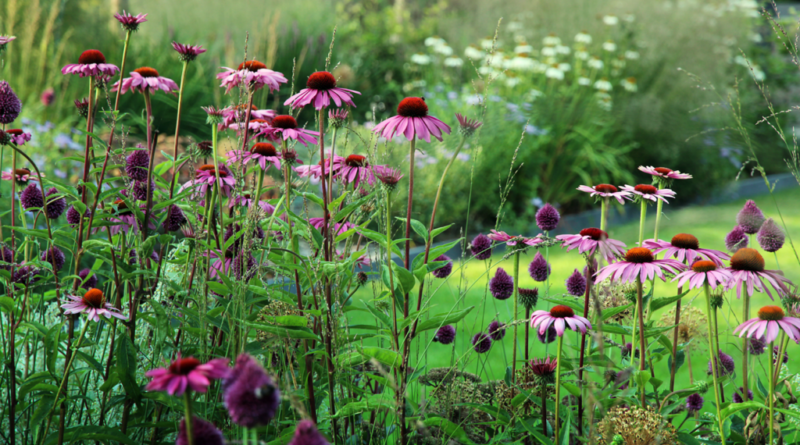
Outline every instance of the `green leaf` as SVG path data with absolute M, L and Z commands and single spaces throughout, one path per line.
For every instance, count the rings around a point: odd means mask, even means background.
M 602 320 L 604 321 L 629 309 L 635 305 L 632 303 L 626 305 L 618 307 L 606 309 L 602 311 Z
M 726 409 L 721 410 L 720 414 L 723 419 L 726 419 L 732 415 L 741 411 L 748 409 L 769 409 L 765 405 L 759 402 L 753 401 L 747 402 L 732 404 L 725 408 Z
M 399 354 L 393 351 L 387 349 L 375 347 L 367 347 L 361 349 L 361 353 L 366 357 L 375 359 L 380 363 L 390 367 L 400 366 L 401 362 L 401 358 Z
M 322 340 L 308 328 L 282 327 L 245 321 L 243 325 L 252 328 L 278 336 L 282 338 L 308 339 L 320 341 Z
M 411 227 L 414 231 L 416 233 L 427 243 L 428 239 L 428 231 L 422 222 L 411 218 L 410 224 L 411 222 Z M 406 218 L 397 217 L 395 218 L 405 223 L 407 222 Z
M 557 305 L 565 305 L 570 307 L 574 310 L 579 314 L 583 314 L 584 307 L 573 298 L 569 299 L 550 297 L 540 297 L 540 300 L 544 300 Z M 604 325 L 604 330 L 606 329 Z
M 136 357 L 136 351 L 135 347 L 126 333 L 121 333 L 118 337 L 116 343 L 116 357 L 115 368 L 121 384 L 122 384 L 128 396 L 138 404 L 141 398 L 141 391 L 135 380 L 135 375 L 138 364 Z
M 336 418 L 347 417 L 364 412 L 384 409 L 393 411 L 395 408 L 395 403 L 386 395 L 381 394 L 356 402 L 351 402 L 339 408 L 333 417 Z
M 651 312 L 659 309 L 675 302 L 681 299 L 689 293 L 689 289 L 687 291 L 680 294 L 672 297 L 658 298 L 652 300 L 650 304 L 650 308 Z
M 15 305 L 15 303 L 13 299 L 9 297 L 3 296 L 1 297 L 0 298 L 0 307 L 4 312 L 11 313 Z
M 431 239 L 433 239 L 438 235 L 447 230 L 454 225 L 452 224 L 449 225 L 437 228 L 434 229 L 431 233 Z
M 475 306 L 471 306 L 459 311 L 454 311 L 449 313 L 436 315 L 431 317 L 430 318 L 419 323 L 416 332 L 417 334 L 424 331 L 432 329 L 437 329 L 445 325 L 455 323 L 461 320 L 475 308 Z
M 693 436 L 687 433 L 683 432 L 678 432 L 678 438 L 681 443 L 688 445 L 702 445 L 702 442 L 701 442 Z
M 455 439 L 458 443 L 468 445 L 474 445 L 474 443 L 460 426 L 446 419 L 439 417 L 429 417 L 423 421 L 423 425 L 430 427 L 437 427 L 443 431 L 447 436 Z
M 64 429 L 64 443 L 68 443 L 84 441 L 90 442 L 97 441 L 108 444 L 109 443 L 116 442 L 124 444 L 137 445 L 139 442 L 133 440 L 119 430 L 119 428 L 114 428 L 105 426 L 87 425 L 78 426 Z M 45 441 L 45 445 L 52 445 L 58 443 L 58 432 L 54 432 L 49 435 Z

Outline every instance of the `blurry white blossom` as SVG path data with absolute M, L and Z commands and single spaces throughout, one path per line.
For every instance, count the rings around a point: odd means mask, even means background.
M 544 57 L 554 57 L 557 55 L 557 51 L 555 47 L 551 46 L 544 46 L 541 51 L 541 55 Z
M 469 45 L 464 52 L 465 57 L 470 59 L 475 60 L 483 58 L 485 54 L 484 51 L 473 45 Z
M 586 31 L 582 31 L 576 35 L 574 39 L 576 43 L 591 44 L 592 42 L 592 37 Z
M 545 36 L 543 40 L 543 44 L 546 46 L 556 46 L 561 44 L 561 40 L 555 33 L 551 33 L 546 36 Z
M 594 83 L 594 88 L 601 91 L 606 92 L 610 91 L 613 89 L 613 85 L 611 83 L 608 79 L 604 77 Z
M 564 78 L 564 72 L 560 70 L 557 66 L 551 66 L 546 70 L 545 74 L 547 78 L 549 78 L 559 80 L 563 80 Z
M 418 53 L 413 55 L 410 57 L 411 62 L 415 63 L 419 65 L 427 65 L 431 63 L 431 57 L 425 54 Z
M 427 38 L 426 38 L 424 42 L 425 46 L 434 47 L 440 46 L 442 45 L 446 45 L 446 41 L 443 39 L 437 36 L 432 36 Z
M 520 42 L 514 49 L 514 53 L 519 54 L 525 54 L 530 53 L 533 51 L 533 47 L 530 45 L 524 42 Z
M 621 81 L 621 85 L 626 91 L 631 92 L 635 92 L 637 91 L 637 87 L 636 80 L 634 77 L 629 77 Z
M 463 61 L 461 58 L 455 57 L 448 57 L 444 59 L 444 66 L 451 67 L 460 67 L 463 65 Z
M 440 45 L 433 47 L 434 51 L 435 52 L 442 55 L 447 56 L 449 56 L 453 54 L 453 49 L 449 46 L 445 44 L 441 45 Z
M 578 84 L 582 86 L 589 86 L 591 83 L 591 79 L 587 78 L 589 77 L 582 76 L 578 78 Z
M 608 40 L 602 44 L 603 51 L 604 50 L 609 52 L 613 52 L 617 50 L 617 46 L 612 40 Z
M 480 47 L 484 49 L 485 50 L 491 50 L 495 44 L 492 38 L 485 38 L 480 41 Z M 500 44 L 496 45 L 499 46 L 499 45 Z
M 591 68 L 598 70 L 602 69 L 604 65 L 602 60 L 596 56 L 594 56 L 588 61 L 587 65 Z
M 627 59 L 634 60 L 639 59 L 640 56 L 638 52 L 636 51 L 629 50 L 625 52 L 625 56 Z
M 604 24 L 610 26 L 614 26 L 618 24 L 619 23 L 619 19 L 617 16 L 613 15 L 606 15 L 602 19 Z

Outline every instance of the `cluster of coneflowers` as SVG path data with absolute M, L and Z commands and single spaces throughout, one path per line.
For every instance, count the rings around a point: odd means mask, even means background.
M 353 413 L 388 407 L 372 399 L 354 407 L 363 390 L 340 383 L 348 365 L 363 366 L 358 381 L 365 378 L 367 364 L 390 366 L 393 371 L 369 377 L 392 389 L 397 442 L 409 444 L 414 429 L 405 407 L 417 371 L 409 365 L 412 344 L 423 330 L 436 329 L 433 342 L 455 345 L 457 324 L 469 311 L 423 321 L 426 277 L 449 278 L 454 262 L 432 239 L 445 229 L 435 227 L 436 213 L 449 168 L 481 122 L 457 114 L 454 118 L 461 137 L 442 175 L 427 227 L 414 217 L 414 161 L 418 141 L 444 140 L 452 127 L 429 113 L 424 98 L 408 97 L 400 101 L 395 115 L 374 126 L 374 134 L 386 139 L 401 137 L 409 142 L 409 167 L 379 165 L 366 155 L 337 153 L 337 132 L 346 130 L 355 91 L 339 87 L 330 71 L 317 71 L 308 77 L 305 88 L 283 100 L 284 114 L 254 106 L 256 95 L 276 95 L 291 82 L 258 60 L 247 60 L 216 75 L 233 103 L 225 107 L 204 107 L 213 138 L 180 151 L 179 137 L 186 72 L 205 48 L 172 42 L 183 69 L 179 84 L 146 65 L 126 72 L 127 45 L 147 15 L 116 14 L 126 33 L 121 68 L 107 61 L 101 50 L 87 49 L 61 72 L 84 79 L 91 94 L 75 103 L 86 122 L 82 181 L 71 186 L 48 180 L 24 150 L 32 135 L 8 127 L 19 116 L 22 105 L 8 84 L 0 81 L 0 144 L 11 153 L 11 170 L 2 172 L 12 189 L 8 243 L 0 249 L 2 275 L 11 308 L 6 308 L 10 407 L 7 418 L 12 444 L 25 428 L 33 428 L 31 443 L 63 443 L 81 402 L 73 395 L 87 392 L 88 371 L 75 369 L 76 359 L 97 367 L 104 381 L 98 413 L 86 414 L 102 428 L 115 412 L 120 433 L 128 435 L 132 416 L 140 416 L 154 442 L 165 433 L 164 419 L 179 420 L 176 444 L 224 444 L 226 438 L 211 417 L 223 404 L 234 427 L 232 435 L 246 444 L 270 437 L 294 445 L 345 443 L 357 429 Z M 692 176 L 665 168 L 639 167 L 652 178 L 652 184 L 580 186 L 601 204 L 600 224 L 574 234 L 549 236 L 560 224 L 560 213 L 549 203 L 537 211 L 536 222 L 542 233 L 532 237 L 495 230 L 475 237 L 468 247 L 474 260 L 490 260 L 494 248 L 504 244 L 515 264 L 510 274 L 499 266 L 487 284 L 492 297 L 513 303 L 513 319 L 495 320 L 471 338 L 472 351 L 483 355 L 512 330 L 513 344 L 510 384 L 529 371 L 541 388 L 541 432 L 560 443 L 562 408 L 576 405 L 578 436 L 583 436 L 584 416 L 596 413 L 597 399 L 585 397 L 584 373 L 597 364 L 585 361 L 603 346 L 603 313 L 591 310 L 593 292 L 602 282 L 632 286 L 633 326 L 606 326 L 606 333 L 622 335 L 621 354 L 639 369 L 607 374 L 620 391 L 635 387 L 638 396 L 624 399 L 645 408 L 680 394 L 674 389 L 682 298 L 693 288 L 705 292 L 717 426 L 725 444 L 721 378 L 734 372 L 731 358 L 718 350 L 717 312 L 728 290 L 742 300 L 745 322 L 734 331 L 745 338 L 742 386 L 733 400 L 752 399 L 746 352 L 761 353 L 767 345 L 782 358 L 789 340 L 800 341 L 798 306 L 765 306 L 750 320 L 749 299 L 758 291 L 790 301 L 790 281 L 777 271 L 766 270 L 763 256 L 748 245 L 753 234 L 764 251 L 775 252 L 783 246 L 784 232 L 749 200 L 724 243 L 729 253 L 700 247 L 697 237 L 681 233 L 664 242 L 657 234 L 663 205 L 675 196 L 669 184 Z M 368 243 L 378 247 L 384 296 L 390 301 L 386 313 L 369 308 L 390 348 L 364 348 L 342 353 L 340 346 L 348 341 L 343 311 L 372 266 Z M 18 369 L 18 328 L 35 329 L 45 310 L 63 323 L 44 335 L 57 343 L 44 365 L 33 354 L 31 370 L 49 369 L 47 402 L 34 419 L 17 411 L 18 374 L 29 379 L 30 348 L 25 347 L 25 370 Z M 655 310 L 655 280 L 675 282 L 679 295 L 666 303 L 676 307 L 669 393 L 662 401 L 657 389 L 648 400 L 645 374 L 654 373 L 647 322 Z M 141 94 L 146 118 L 145 146 L 114 149 L 121 94 Z M 174 149 L 164 164 L 157 167 L 152 94 L 178 94 Z M 640 204 L 640 227 L 637 247 L 608 237 L 608 212 L 614 202 Z M 551 295 L 549 249 L 557 245 L 584 256 L 586 267 L 572 272 L 564 282 L 572 300 Z M 278 336 L 286 352 L 270 355 L 269 373 L 252 352 L 252 330 Z M 106 140 L 99 140 L 98 97 L 103 93 L 115 96 Z M 555 357 L 529 357 L 531 328 L 541 343 L 558 342 Z M 562 379 L 574 372 L 579 383 L 577 403 L 561 405 Z M 392 195 L 404 177 L 409 185 L 404 217 L 394 214 Z M 544 288 L 521 287 L 520 259 L 535 248 L 527 274 Z M 136 376 L 141 366 L 150 380 L 144 389 L 156 406 L 146 413 Z M 577 361 L 568 358 L 562 342 L 568 329 L 578 334 Z M 654 238 L 644 239 L 645 218 L 651 204 L 657 204 Z M 262 316 L 252 308 L 257 304 L 290 306 L 292 312 Z M 773 418 L 773 396 L 779 371 L 769 359 L 769 419 Z M 686 412 L 697 413 L 704 406 L 700 392 L 688 391 Z M 318 126 L 298 123 L 296 110 L 312 107 Z M 63 372 L 54 372 L 61 330 L 66 336 Z M 414 234 L 425 239 L 424 253 L 411 260 L 410 250 Z M 303 216 L 295 211 L 297 202 L 317 206 L 320 216 Z M 265 199 L 267 177 L 278 183 L 279 198 Z M 218 139 L 226 131 L 237 147 L 223 154 Z M 548 385 L 554 385 L 555 414 L 547 417 Z M 126 396 L 111 399 L 109 389 L 121 383 Z M 108 176 L 116 162 L 122 163 L 124 177 Z M 401 240 L 395 240 L 394 220 L 403 221 Z M 297 144 L 318 155 L 302 159 Z M 146 363 L 137 360 L 147 348 L 154 353 Z M 559 304 L 534 311 L 540 300 Z M 369 229 L 372 221 L 383 222 L 383 232 Z M 81 351 L 92 347 L 104 363 Z M 180 171 L 189 171 L 191 179 L 180 184 Z M 163 333 L 177 331 L 165 347 Z M 518 325 L 525 324 L 524 341 L 519 341 Z M 305 192 L 309 184 L 319 185 L 319 193 Z M 327 423 L 327 439 L 316 426 Z M 81 268 L 82 260 L 93 261 L 94 267 Z M 295 414 L 280 416 L 288 405 Z M 0 50 L 13 39 L 2 37 Z M 65 214 L 66 225 L 55 224 Z

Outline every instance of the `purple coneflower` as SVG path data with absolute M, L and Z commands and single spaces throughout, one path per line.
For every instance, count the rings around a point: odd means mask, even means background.
M 115 224 L 108 227 L 113 236 L 123 231 L 127 234 L 130 230 L 137 234 L 142 225 L 134 212 L 130 210 L 124 200 L 118 199 L 113 203 L 116 208 L 113 212 L 113 216 L 108 217 L 108 221 Z M 155 224 L 156 218 L 152 211 L 148 223 L 148 228 L 153 230 L 156 228 Z M 147 204 L 142 204 L 139 209 L 144 209 Z M 97 232 L 102 228 L 96 228 Z
M 225 358 L 213 359 L 204 364 L 193 357 L 182 358 L 179 352 L 176 359 L 168 367 L 153 369 L 145 373 L 146 377 L 151 377 L 152 381 L 145 387 L 149 391 L 165 391 L 170 395 L 179 396 L 183 394 L 187 388 L 197 392 L 205 393 L 212 380 L 223 379 L 229 375 L 230 370 L 227 366 L 229 360 Z
M 197 56 L 207 51 L 199 45 L 189 45 L 177 43 L 173 41 L 172 46 L 180 55 L 181 61 L 188 62 L 195 60 Z
M 345 126 L 349 114 L 347 109 L 343 109 L 330 109 L 328 112 L 328 116 L 330 124 L 335 128 L 340 128 Z
M 240 162 L 244 165 L 252 161 L 255 163 L 264 171 L 268 169 L 270 165 L 274 165 L 279 170 L 281 167 L 279 154 L 276 149 L 271 143 L 263 142 L 259 142 L 254 144 L 249 152 L 241 150 L 232 150 L 228 152 L 231 162 Z
M 471 119 L 464 116 L 458 113 L 455 114 L 455 115 L 459 124 L 461 134 L 466 138 L 470 138 L 481 125 L 482 127 L 482 123 L 476 119 Z
M 501 300 L 505 300 L 512 296 L 514 291 L 514 280 L 502 267 L 498 267 L 494 276 L 489 283 L 490 291 L 494 298 Z
M 14 36 L 4 35 L 0 35 L 0 54 L 2 53 L 5 48 L 7 44 L 16 39 L 16 37 Z
M 40 261 L 49 263 L 53 268 L 54 272 L 59 272 L 64 265 L 65 261 L 65 256 L 63 252 L 56 246 L 54 245 L 42 252 L 39 257 Z
M 144 93 L 146 91 L 152 94 L 160 90 L 171 93 L 179 89 L 178 85 L 173 80 L 163 77 L 161 77 L 156 69 L 149 67 L 141 67 L 130 72 L 130 77 L 122 79 L 121 84 L 122 88 L 121 93 L 123 94 L 130 90 Z M 121 81 L 117 81 L 112 87 L 112 91 L 117 91 Z
M 445 325 L 438 329 L 433 339 L 434 342 L 438 342 L 445 345 L 451 344 L 455 340 L 456 332 L 455 328 L 451 325 Z
M 397 115 L 385 120 L 374 127 L 372 131 L 379 134 L 386 139 L 391 139 L 397 134 L 402 134 L 406 139 L 410 141 L 416 137 L 424 140 L 429 143 L 431 134 L 440 141 L 442 141 L 442 132 L 449 134 L 451 129 L 448 125 L 436 118 L 428 115 L 428 107 L 423 98 L 415 97 L 409 97 L 402 100 L 398 106 L 397 111 Z
M 768 218 L 761 226 L 757 235 L 757 240 L 762 249 L 768 252 L 776 252 L 782 247 L 785 241 L 785 234 L 781 228 L 775 222 L 772 218 Z
M 324 71 L 319 71 L 310 75 L 307 81 L 307 88 L 301 90 L 296 94 L 287 99 L 283 105 L 295 108 L 301 108 L 312 103 L 316 111 L 329 106 L 332 99 L 338 108 L 344 104 L 356 107 L 353 102 L 351 93 L 360 94 L 359 92 L 353 90 L 337 87 L 337 83 L 335 78 L 330 72 Z
M 492 254 L 492 243 L 491 239 L 487 236 L 483 234 L 478 234 L 472 241 L 470 244 L 470 250 L 475 259 L 480 260 L 485 260 L 490 258 Z
M 400 170 L 389 167 L 385 167 L 376 172 L 376 176 L 383 186 L 387 191 L 391 192 L 395 189 L 399 182 L 403 177 Z
M 586 279 L 576 268 L 571 276 L 566 280 L 565 285 L 567 290 L 570 295 L 578 297 L 583 296 L 586 290 L 587 284 Z
M 194 445 L 225 445 L 226 443 L 222 432 L 216 428 L 213 424 L 194 415 L 191 422 L 192 436 Z M 175 445 L 190 445 L 186 431 L 186 420 L 184 416 L 180 421 L 178 434 Z
M 639 170 L 660 179 L 692 179 L 692 175 L 679 172 L 679 171 L 661 167 L 643 166 L 639 166 Z
M 174 232 L 180 230 L 182 226 L 188 222 L 181 208 L 174 204 L 173 204 L 168 207 L 167 212 L 167 216 L 162 224 L 166 232 Z
M 744 230 L 741 226 L 737 225 L 726 235 L 725 242 L 726 247 L 729 252 L 734 253 L 740 249 L 748 246 L 749 240 Z
M 683 287 L 688 280 L 691 289 L 702 288 L 706 282 L 713 290 L 720 286 L 725 286 L 733 277 L 730 271 L 717 264 L 713 261 L 707 260 L 698 260 L 692 264 L 691 268 L 678 274 L 672 281 L 678 281 L 678 286 Z
M 767 344 L 772 343 L 777 337 L 780 331 L 783 330 L 789 338 L 795 341 L 800 341 L 800 318 L 786 316 L 784 311 L 780 306 L 768 305 L 761 308 L 758 312 L 758 316 L 746 321 L 738 326 L 733 333 L 740 332 L 740 337 L 746 336 L 750 338 L 759 338 Z
M 624 199 L 628 199 L 631 200 L 631 193 L 627 191 L 620 191 L 616 186 L 609 184 L 600 184 L 592 187 L 582 185 L 577 188 L 579 190 L 590 194 L 590 196 L 597 196 L 605 198 L 615 198 L 620 204 L 624 204 Z
M 667 258 L 672 257 L 681 262 L 692 264 L 699 258 L 709 260 L 720 266 L 724 263 L 721 261 L 730 259 L 729 255 L 723 252 L 715 250 L 699 248 L 699 241 L 694 235 L 682 233 L 676 235 L 669 241 L 648 239 L 643 242 L 643 246 L 652 250 L 655 255 L 664 252 Z
M 557 359 L 552 359 L 549 356 L 545 359 L 534 359 L 530 361 L 529 366 L 533 373 L 538 384 L 543 385 L 551 384 L 555 382 L 555 374 L 557 367 Z
M 108 64 L 103 53 L 98 50 L 89 49 L 83 52 L 80 56 L 77 64 L 69 64 L 62 68 L 62 74 L 77 74 L 81 77 L 90 76 L 97 76 L 108 77 L 112 76 L 119 71 L 118 67 L 112 64 Z
M 725 376 L 734 372 L 735 368 L 735 362 L 733 358 L 729 355 L 721 351 L 718 351 L 719 360 L 714 359 L 714 367 L 717 371 L 717 377 Z M 710 359 L 708 363 L 707 374 L 712 375 L 712 363 Z
M 29 184 L 19 195 L 20 202 L 24 210 L 28 211 L 29 210 L 35 208 L 39 208 L 43 207 L 44 203 L 44 198 L 42 194 L 41 190 L 37 184 Z
M 506 333 L 505 325 L 501 322 L 497 321 L 492 321 L 489 326 L 488 331 L 489 335 L 493 341 L 499 341 L 503 339 Z
M 230 127 L 238 123 L 243 123 L 246 121 L 246 117 L 248 105 L 246 104 L 227 107 L 221 110 L 222 122 L 219 128 Z M 256 121 L 264 121 L 270 124 L 276 115 L 275 111 L 267 109 L 261 110 L 254 106 L 250 106 L 250 112 L 251 122 Z M 259 128 L 263 128 L 263 125 L 258 127 Z
M 6 130 L 0 130 L 0 145 L 8 145 L 12 143 L 18 146 L 23 146 L 27 142 L 31 140 L 31 134 L 27 133 L 20 129 L 10 129 Z
M 195 179 L 188 181 L 181 187 L 180 191 L 190 188 L 194 189 L 193 198 L 199 194 L 201 196 L 206 196 L 213 186 L 216 181 L 217 172 L 213 164 L 205 164 L 198 167 L 195 174 Z M 225 163 L 219 164 L 219 178 L 218 187 L 223 196 L 228 196 L 235 186 L 236 180 L 232 173 Z
M 300 177 L 309 177 L 317 179 L 321 177 L 323 173 L 322 160 L 316 164 L 306 165 L 292 168 Z M 345 160 L 345 158 L 337 155 L 334 155 L 332 159 L 329 151 L 325 157 L 325 167 L 324 172 L 326 176 L 330 174 L 330 172 L 338 170 L 340 166 Z
M 22 104 L 18 97 L 6 81 L 0 81 L 0 124 L 10 124 L 16 120 L 21 111 Z
M 329 445 L 329 443 L 325 437 L 318 431 L 314 423 L 310 420 L 303 419 L 297 425 L 292 439 L 287 445 Z
M 529 265 L 528 270 L 529 274 L 535 281 L 540 282 L 544 282 L 549 276 L 551 272 L 551 266 L 547 262 L 545 258 L 541 254 L 541 252 L 537 252 L 533 259 Z
M 762 212 L 753 200 L 748 200 L 738 214 L 736 218 L 738 226 L 739 226 L 748 234 L 756 234 L 766 219 Z
M 556 228 L 560 220 L 560 214 L 553 206 L 547 203 L 537 211 L 535 217 L 536 223 L 539 228 L 544 231 L 550 231 Z
M 763 258 L 759 252 L 751 248 L 741 248 L 731 257 L 729 270 L 732 272 L 733 277 L 728 283 L 726 290 L 737 289 L 737 297 L 741 299 L 742 289 L 746 286 L 747 297 L 753 296 L 754 290 L 766 293 L 772 299 L 774 299 L 770 290 L 770 286 L 781 296 L 788 294 L 789 290 L 786 283 L 792 283 L 777 271 L 765 270 L 765 263 Z
M 149 153 L 145 150 L 136 150 L 126 157 L 125 170 L 127 174 L 132 180 L 139 181 L 147 181 L 149 162 Z
M 49 219 L 57 219 L 63 214 L 66 209 L 66 199 L 62 196 L 52 196 L 58 194 L 58 190 L 54 187 L 50 187 L 45 194 L 45 198 L 47 201 L 45 208 L 45 213 Z
M 355 188 L 361 183 L 365 182 L 370 185 L 374 185 L 375 181 L 375 173 L 383 172 L 387 167 L 382 165 L 372 166 L 371 167 L 365 156 L 356 154 L 350 154 L 343 162 L 338 165 L 338 170 L 335 163 L 332 170 L 336 178 L 340 179 L 345 184 L 354 184 Z
M 602 281 L 610 276 L 614 280 L 619 280 L 623 282 L 631 282 L 639 280 L 643 283 L 648 280 L 652 280 L 656 276 L 665 281 L 664 271 L 677 275 L 681 271 L 685 269 L 684 264 L 672 259 L 655 259 L 652 253 L 649 249 L 642 247 L 635 247 L 628 250 L 624 260 L 614 263 L 602 268 L 595 274 L 597 282 Z
M 222 80 L 221 86 L 226 88 L 226 95 L 234 87 L 243 85 L 253 91 L 260 89 L 266 86 L 270 92 L 278 90 L 281 84 L 288 81 L 281 73 L 268 69 L 264 63 L 254 60 L 242 62 L 236 70 L 227 67 L 223 67 L 226 71 L 217 74 L 217 78 Z
M 66 295 L 70 301 L 61 305 L 65 314 L 76 314 L 85 313 L 89 320 L 99 322 L 99 317 L 102 316 L 106 318 L 114 317 L 125 321 L 127 317 L 119 313 L 118 309 L 107 303 L 104 294 L 100 289 L 92 288 L 85 293 L 83 297 L 72 295 Z
M 577 248 L 580 254 L 594 255 L 595 251 L 599 251 L 601 256 L 610 263 L 616 260 L 617 257 L 624 255 L 626 246 L 623 242 L 609 238 L 607 233 L 597 228 L 587 228 L 582 230 L 576 235 L 560 235 L 556 236 L 557 240 L 562 241 L 562 247 L 565 247 L 567 252 Z
M 743 396 L 744 392 L 744 388 L 743 387 L 739 387 L 734 393 L 732 399 L 733 399 L 733 403 L 737 403 L 737 404 L 745 402 L 744 401 Z M 753 400 L 753 394 L 752 390 L 748 389 L 748 400 Z
M 492 345 L 492 341 L 490 336 L 483 332 L 479 332 L 472 337 L 471 343 L 475 352 L 480 354 L 488 352 Z
M 566 328 L 586 334 L 587 329 L 593 328 L 590 321 L 584 317 L 576 315 L 573 309 L 565 305 L 556 305 L 548 311 L 540 310 L 536 311 L 531 314 L 530 327 L 534 328 L 538 327 L 538 332 L 541 334 L 545 333 L 552 324 L 555 328 L 558 337 L 563 336 Z
M 248 208 L 253 205 L 256 200 L 250 193 L 246 193 L 241 195 L 237 195 L 228 205 L 232 208 L 238 205 Z M 259 200 L 258 204 L 261 210 L 265 212 L 267 215 L 271 215 L 274 211 L 275 207 L 267 201 L 263 200 Z
M 538 288 L 521 288 L 521 286 L 518 290 L 519 293 L 518 298 L 519 303 L 523 305 L 526 309 L 530 310 L 531 308 L 535 307 L 538 301 Z
M 96 287 L 98 281 L 97 276 L 91 269 L 87 268 L 81 270 L 78 274 L 81 280 L 81 286 L 85 289 L 91 289 Z
M 329 228 L 333 234 L 337 235 L 337 236 L 351 229 L 357 227 L 352 223 L 347 221 L 339 222 L 334 222 L 332 218 L 329 215 L 328 220 Z M 321 217 L 315 217 L 308 220 L 310 225 L 320 231 L 322 231 L 324 224 L 324 219 Z
M 298 128 L 298 124 L 294 117 L 287 115 L 278 115 L 273 120 L 271 126 L 263 128 L 258 134 L 258 136 L 267 138 L 273 140 L 278 140 L 282 137 L 284 141 L 292 139 L 306 146 L 309 144 L 316 144 L 318 140 L 315 136 L 319 137 L 319 132 L 314 131 L 303 128 Z
M 48 107 L 54 103 L 55 99 L 55 92 L 53 88 L 48 88 L 42 92 L 40 96 L 40 101 L 44 106 Z
M 509 235 L 505 232 L 492 229 L 487 237 L 490 239 L 501 243 L 505 242 L 507 246 L 515 246 L 520 243 L 530 246 L 535 246 L 545 241 L 540 235 L 532 238 L 529 238 L 521 236 L 513 236 Z
M 89 98 L 83 98 L 81 99 L 77 99 L 73 101 L 75 107 L 79 114 L 83 118 L 87 118 L 88 116 Z
M 445 261 L 448 263 L 431 272 L 436 277 L 442 279 L 446 278 L 452 273 L 453 265 L 451 258 L 443 254 L 438 257 L 433 261 L 438 262 Z
M 14 170 L 13 175 L 11 171 L 2 172 L 1 179 L 9 181 L 13 179 L 17 182 L 17 185 L 22 186 L 26 186 L 29 181 L 39 181 L 39 176 L 37 173 L 33 172 L 26 168 L 19 168 Z
M 656 202 L 660 200 L 665 203 L 668 203 L 667 198 L 672 198 L 675 196 L 675 192 L 669 189 L 659 189 L 654 186 L 645 184 L 638 184 L 640 185 L 632 186 L 626 185 L 622 187 L 622 190 L 631 193 L 632 196 L 637 196 L 645 200 Z
M 687 411 L 691 414 L 698 412 L 702 409 L 704 402 L 703 397 L 698 393 L 693 393 L 687 397 L 686 402 L 686 407 Z
M 242 354 L 237 357 L 234 368 L 224 382 L 224 401 L 231 419 L 237 424 L 249 428 L 253 428 L 266 425 L 273 419 L 280 405 L 281 394 L 277 386 L 263 368 L 254 358 L 247 354 Z
M 114 14 L 114 18 L 119 21 L 123 29 L 127 31 L 134 32 L 138 30 L 139 24 L 147 21 L 146 18 L 148 14 L 139 14 L 135 16 L 130 14 L 123 10 L 122 14 L 118 13 Z

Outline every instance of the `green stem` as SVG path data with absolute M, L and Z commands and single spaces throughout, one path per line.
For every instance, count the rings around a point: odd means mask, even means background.
M 601 200 L 601 213 L 600 230 L 606 231 L 608 214 L 609 200 L 610 198 L 606 197 Z
M 644 228 L 646 217 L 647 207 L 647 203 L 644 198 L 640 198 L 641 202 L 640 222 L 639 229 L 639 235 L 638 239 L 640 248 L 642 246 L 644 237 Z
M 514 317 L 512 321 L 514 322 L 513 342 L 512 371 L 512 381 L 515 382 L 516 375 L 517 353 L 518 348 L 517 341 L 518 331 L 516 322 L 518 319 L 518 304 L 519 282 L 520 251 L 517 251 L 514 256 L 514 280 L 513 284 L 514 288 Z
M 560 404 L 560 392 L 561 374 L 563 339 L 563 335 L 558 337 L 557 348 L 557 367 L 556 372 L 555 395 L 555 409 L 554 430 L 555 438 L 554 443 L 559 444 L 559 430 L 560 424 L 559 420 Z M 545 399 L 541 403 L 546 404 Z
M 723 431 L 723 421 L 720 407 L 721 403 L 717 369 L 718 363 L 718 353 L 716 349 L 716 344 L 712 335 L 713 329 L 709 328 L 708 330 L 708 338 L 709 348 L 711 352 L 711 360 L 712 374 L 714 387 L 717 417 L 719 425 L 720 435 L 722 439 L 722 444 L 725 445 L 726 442 Z M 711 298 L 707 280 L 704 284 L 704 290 L 706 298 L 707 308 L 707 314 L 709 321 L 713 323 L 713 316 L 711 304 Z
M 775 385 L 774 368 L 774 364 L 775 360 L 772 356 L 774 347 L 773 348 L 774 341 L 769 344 L 769 355 L 768 359 L 769 365 L 769 417 L 768 415 L 769 423 L 768 427 L 769 431 L 769 444 L 771 445 L 774 443 L 773 438 L 774 431 L 773 427 L 774 417 L 774 389 Z M 719 428 L 722 428 L 721 424 Z M 723 439 L 723 445 L 724 443 L 724 437 Z
M 188 61 L 184 61 L 181 77 L 181 81 L 179 89 L 176 124 L 172 166 L 173 174 L 170 186 L 170 200 L 173 197 L 175 182 L 178 175 L 177 166 L 177 160 L 178 154 L 177 154 L 179 142 L 179 135 L 182 106 L 182 100 L 184 89 L 186 73 L 189 63 Z
M 389 281 L 392 304 L 393 324 L 393 334 L 396 350 L 400 354 L 399 336 L 397 322 L 397 304 L 393 278 L 393 267 L 391 246 L 392 244 L 391 194 L 387 189 L 386 197 L 387 201 L 386 208 L 386 228 L 387 250 L 386 255 L 387 267 L 389 270 Z
M 742 343 L 743 359 L 742 364 L 743 394 L 747 395 L 749 390 L 748 375 L 748 366 L 749 344 L 749 337 L 744 337 Z M 743 299 L 743 316 L 742 320 L 749 320 L 750 302 L 750 298 L 746 293 Z
M 776 382 L 778 379 L 783 362 L 783 358 L 785 353 L 786 347 L 788 344 L 789 339 L 785 332 L 782 332 L 781 335 L 779 352 L 775 360 L 777 360 L 777 365 L 774 374 L 774 378 Z
M 644 308 L 642 299 L 643 297 L 643 283 L 637 276 L 636 280 L 637 284 L 637 309 L 638 307 L 637 315 L 639 331 L 639 346 L 640 360 L 639 371 L 640 373 L 644 372 L 645 366 L 645 337 L 643 315 Z M 645 408 L 645 385 L 641 385 L 640 390 L 641 406 Z M 631 360 L 635 357 L 636 343 L 632 343 Z
M 655 223 L 654 236 L 654 240 L 658 242 L 658 237 L 659 225 L 662 211 L 663 201 L 659 199 L 658 201 L 657 199 L 657 211 Z
M 212 158 L 214 166 L 216 179 L 215 180 L 215 188 L 219 187 L 219 192 L 217 195 L 220 230 L 224 233 L 225 228 L 223 223 L 224 217 L 222 202 L 222 192 L 219 173 L 219 166 L 217 157 L 218 155 L 217 151 L 218 147 L 218 130 L 217 125 L 212 125 Z M 214 203 L 213 200 L 208 203 L 210 208 Z M 249 117 L 249 110 L 248 115 Z
M 188 389 L 184 394 L 185 423 L 186 436 L 188 445 L 194 445 L 193 429 L 192 426 L 193 420 L 190 391 Z

